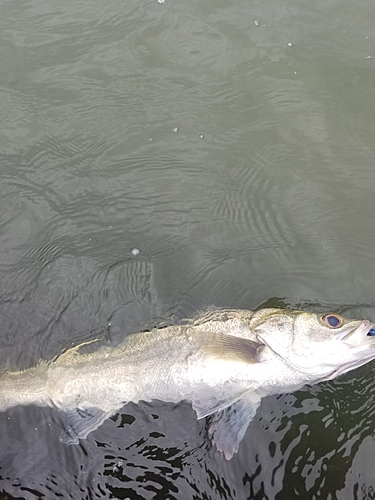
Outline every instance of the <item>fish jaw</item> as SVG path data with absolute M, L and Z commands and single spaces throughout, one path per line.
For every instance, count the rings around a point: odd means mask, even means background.
M 339 338 L 338 339 L 341 344 L 341 349 L 344 348 L 347 359 L 347 363 L 343 363 L 330 373 L 324 380 L 331 380 L 340 375 L 364 365 L 375 358 L 375 338 L 372 333 L 375 328 L 375 324 L 368 321 L 364 320 L 358 328 L 353 330 L 343 337 Z
M 337 340 L 341 340 L 349 345 L 354 346 L 375 345 L 375 338 L 372 333 L 375 328 L 375 324 L 365 320 L 361 322 L 360 327 L 353 329 L 348 333 L 343 335 L 343 334 L 337 336 Z

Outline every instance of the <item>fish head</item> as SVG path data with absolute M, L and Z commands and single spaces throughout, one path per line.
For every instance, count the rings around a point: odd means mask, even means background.
M 375 324 L 365 320 L 350 319 L 332 312 L 319 314 L 302 311 L 298 311 L 275 309 L 263 309 L 254 313 L 250 327 L 257 338 L 293 368 L 305 374 L 308 379 L 316 381 L 329 380 L 375 359 L 375 339 L 373 331 Z

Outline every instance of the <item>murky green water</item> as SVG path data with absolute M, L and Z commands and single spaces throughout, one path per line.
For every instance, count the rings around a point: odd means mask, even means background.
M 375 8 L 371 1 L 217 1 L 146 0 L 108 1 L 3 0 L 0 5 L 0 363 L 23 368 L 43 359 L 49 359 L 71 345 L 105 334 L 112 340 L 156 323 L 173 321 L 211 305 L 249 309 L 274 303 L 317 310 L 330 309 L 375 321 L 374 292 L 375 219 L 372 204 L 375 185 Z M 245 499 L 374 499 L 374 363 L 335 381 L 288 395 L 264 400 L 235 458 L 228 463 L 208 445 L 204 422 L 197 422 L 189 405 L 128 405 L 78 447 L 59 445 L 60 422 L 54 410 L 18 407 L 0 415 L 0 493 L 17 498 Z

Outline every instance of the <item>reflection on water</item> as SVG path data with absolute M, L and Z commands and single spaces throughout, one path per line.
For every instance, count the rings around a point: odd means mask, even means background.
M 68 347 L 100 336 L 115 343 L 125 334 L 177 322 L 210 305 L 250 309 L 267 305 L 343 311 L 349 316 L 375 318 L 373 301 L 375 226 L 371 202 L 375 186 L 374 169 L 375 100 L 373 58 L 375 15 L 371 0 L 364 0 L 360 7 L 346 0 L 307 2 L 220 1 L 142 0 L 94 2 L 90 1 L 14 0 L 0 4 L 0 244 L 0 367 L 20 369 L 51 358 Z M 19 407 L 0 414 L 0 498 L 26 498 L 237 499 L 373 499 L 374 413 L 373 362 L 338 380 L 294 393 L 263 400 L 236 457 L 227 463 L 211 446 L 204 421 L 197 422 L 189 405 L 148 404 L 128 405 L 78 446 L 66 447 L 57 442 L 62 426 L 54 409 Z

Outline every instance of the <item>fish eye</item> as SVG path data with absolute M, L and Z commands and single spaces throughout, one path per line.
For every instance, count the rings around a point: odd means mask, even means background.
M 333 329 L 341 327 L 343 323 L 343 319 L 338 315 L 333 313 L 325 313 L 327 314 L 323 314 L 320 318 L 321 323 L 328 327 Z

